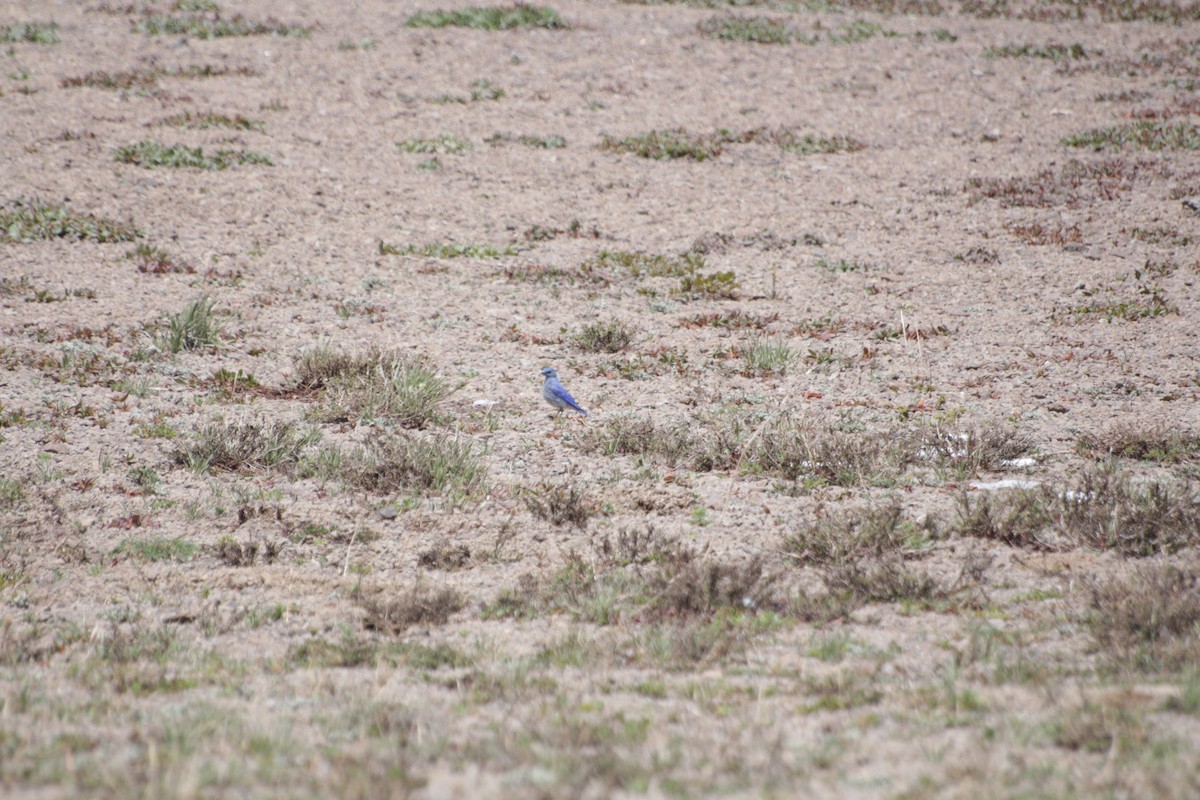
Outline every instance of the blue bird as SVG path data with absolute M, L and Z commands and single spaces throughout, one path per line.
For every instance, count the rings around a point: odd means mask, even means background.
M 547 367 L 540 371 L 545 378 L 542 390 L 542 397 L 560 413 L 568 408 L 577 411 L 585 417 L 589 416 L 587 412 L 579 406 L 559 380 L 555 368 Z

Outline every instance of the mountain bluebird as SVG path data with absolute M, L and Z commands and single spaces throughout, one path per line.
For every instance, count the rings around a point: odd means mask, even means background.
M 542 392 L 542 397 L 560 413 L 569 408 L 574 410 L 586 417 L 590 415 L 579 406 L 558 379 L 556 369 L 548 367 L 541 370 L 541 374 L 545 377 Z

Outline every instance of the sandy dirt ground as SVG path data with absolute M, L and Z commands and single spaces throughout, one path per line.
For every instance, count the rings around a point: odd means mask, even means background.
M 1200 795 L 1200 633 L 1196 628 L 1200 363 L 1200 6 L 1178 2 L 554 3 L 560 28 L 414 27 L 414 13 L 469 8 L 460 2 L 59 2 L 0 2 L 0 792 L 9 797 L 1194 797 Z M 540 396 L 542 367 L 551 365 L 590 417 L 556 417 Z M 669 158 L 636 153 L 652 131 L 677 143 Z

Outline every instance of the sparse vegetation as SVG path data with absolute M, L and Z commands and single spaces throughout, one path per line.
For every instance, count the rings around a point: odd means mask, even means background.
M 1162 174 L 1162 165 L 1149 162 L 1133 162 L 1120 159 L 1110 159 L 1097 162 L 1070 161 L 1059 170 L 1045 169 L 1034 176 L 1007 179 L 989 178 L 972 178 L 967 183 L 966 190 L 970 193 L 972 203 L 984 199 L 997 199 L 1004 207 L 1053 207 L 1059 205 L 1075 207 L 1087 202 L 1115 200 L 1130 191 L 1139 179 Z
M 1056 63 L 1060 63 L 1087 58 L 1091 54 L 1079 42 L 1068 45 L 1052 43 L 1045 45 L 1008 45 L 997 47 L 989 47 L 985 52 L 985 56 L 989 58 L 1034 58 L 1051 60 Z
M 277 36 L 295 38 L 307 38 L 312 31 L 311 27 L 283 23 L 272 18 L 264 20 L 251 20 L 239 13 L 225 18 L 217 10 L 207 9 L 202 12 L 179 15 L 167 14 L 149 14 L 133 21 L 133 30 L 154 36 L 158 35 L 187 36 L 203 40 L 230 37 L 261 36 Z
M 205 112 L 184 111 L 164 118 L 158 124 L 166 126 L 200 130 L 219 128 L 235 130 L 263 130 L 264 124 L 263 120 L 252 119 L 240 114 L 229 114 L 211 111 Z
M 961 496 L 958 517 L 950 528 L 956 535 L 995 539 L 1015 547 L 1054 550 L 1088 547 L 1115 551 L 1123 556 L 1138 557 L 1175 553 L 1200 543 L 1200 498 L 1188 483 L 1166 481 L 1137 483 L 1128 475 L 1103 467 L 1086 470 L 1073 484 L 1009 490 L 996 493 Z
M 485 30 L 507 30 L 537 28 L 552 29 L 565 29 L 569 27 L 554 9 L 521 3 L 508 6 L 474 6 L 452 11 L 420 11 L 409 16 L 405 22 L 405 26 L 419 28 L 464 27 Z
M 537 486 L 524 490 L 522 494 L 526 507 L 534 516 L 558 526 L 570 525 L 579 528 L 586 528 L 589 519 L 595 512 L 594 504 L 588 499 L 584 491 L 574 484 L 556 484 L 543 482 Z
M 1090 148 L 1094 150 L 1120 150 L 1128 147 L 1136 149 L 1153 151 L 1170 150 L 1200 150 L 1200 127 L 1186 122 L 1171 123 L 1155 120 L 1137 120 L 1129 124 L 1093 129 L 1064 138 L 1062 142 L 1065 146 Z
M 398 434 L 375 439 L 365 448 L 355 450 L 341 459 L 339 477 L 349 485 L 369 491 L 389 494 L 404 493 L 450 494 L 466 497 L 485 492 L 487 471 L 480 454 L 470 441 L 455 436 L 442 434 L 426 437 L 410 434 Z
M 606 135 L 602 137 L 601 149 L 615 152 L 632 154 L 644 158 L 662 160 L 688 158 L 698 161 L 702 161 L 715 157 L 721 153 L 722 143 L 717 136 L 692 134 L 681 128 L 661 130 L 653 130 L 645 134 L 619 138 Z
M 191 265 L 180 261 L 165 249 L 147 244 L 138 244 L 134 249 L 126 253 L 126 257 L 136 263 L 139 272 L 150 274 L 166 274 L 175 273 L 192 274 L 196 271 Z
M 169 538 L 158 536 L 149 538 L 126 539 L 113 551 L 118 555 L 122 555 L 146 561 L 186 561 L 194 555 L 197 549 L 196 545 L 181 538 Z
M 1200 746 L 1200 442 L 1196 421 L 1197 150 L 1135 143 L 1135 126 L 1200 124 L 1196 0 L 633 0 L 651 6 L 572 2 L 571 30 L 495 28 L 472 2 L 303 7 L 312 40 L 133 34 L 151 18 L 253 23 L 285 6 L 200 0 L 93 0 L 56 4 L 61 45 L 0 42 L 0 143 L 8 192 L 0 202 L 0 794 L 28 797 L 697 797 L 1192 797 Z M 118 146 L 160 136 L 204 153 L 271 149 L 274 168 L 138 169 L 112 158 Z M 710 39 L 696 23 L 733 14 L 778 21 L 790 44 Z M 601 136 L 677 132 L 683 151 L 656 161 L 597 149 Z M 539 394 L 538 368 L 555 363 L 592 416 L 553 419 Z M 410 16 L 482 27 L 403 27 Z M 37 19 L 18 2 L 2 26 Z
M 60 40 L 58 36 L 59 25 L 53 22 L 30 22 L 6 26 L 0 26 L 0 43 L 58 44 Z
M 747 42 L 762 44 L 786 44 L 797 40 L 807 44 L 816 43 L 816 37 L 805 37 L 783 20 L 765 16 L 753 16 L 723 15 L 701 22 L 698 27 L 701 33 L 709 37 L 723 40 Z
M 635 334 L 634 329 L 625 322 L 618 320 L 613 320 L 606 322 L 598 322 L 585 325 L 573 338 L 578 347 L 586 352 L 595 353 L 616 353 L 626 349 L 632 344 Z
M 268 469 L 290 470 L 299 463 L 302 453 L 320 440 L 320 431 L 314 428 L 305 429 L 292 422 L 248 420 L 240 422 L 215 421 L 201 426 L 192 439 L 175 450 L 173 457 L 175 463 L 184 465 L 198 473 L 213 471 L 235 472 Z
M 1194 562 L 1186 561 L 1181 563 L 1150 563 L 1138 566 L 1128 573 L 1089 581 L 1090 611 L 1086 623 L 1101 652 L 1117 666 L 1154 673 L 1182 671 L 1193 668 L 1200 653 L 1200 572 Z
M 1200 461 L 1200 436 L 1189 431 L 1159 426 L 1129 423 L 1112 427 L 1105 431 L 1097 433 L 1086 433 L 1077 438 L 1077 446 L 1080 452 L 1097 459 L 1120 458 L 1169 464 L 1190 463 Z
M 325 421 L 365 420 L 411 428 L 424 428 L 438 419 L 438 407 L 453 389 L 438 372 L 417 358 L 395 351 L 370 350 L 362 354 L 347 354 L 320 347 L 303 352 L 296 360 L 298 386 L 308 390 L 324 390 L 326 405 L 319 415 Z
M 252 151 L 221 149 L 207 155 L 201 147 L 194 148 L 182 145 L 164 145 L 154 140 L 145 140 L 136 144 L 120 147 L 115 152 L 115 157 L 118 162 L 149 168 L 163 167 L 174 168 L 191 168 L 209 170 L 223 170 L 236 165 L 252 165 L 271 166 L 272 162 L 268 156 Z
M 417 256 L 440 259 L 463 258 L 489 259 L 517 255 L 520 251 L 516 245 L 498 246 L 487 244 L 432 244 L 420 245 L 410 244 L 401 246 L 381 242 L 378 249 L 380 255 Z
M 419 585 L 415 585 L 407 591 L 390 596 L 382 590 L 359 590 L 354 601 L 365 611 L 364 628 L 395 636 L 413 625 L 441 625 L 466 605 L 466 601 L 460 593 L 449 588 L 433 589 Z
M 122 223 L 88 214 L 74 212 L 64 206 L 51 204 L 36 200 L 19 200 L 0 208 L 0 243 L 25 243 L 54 239 L 64 239 L 72 241 L 94 241 L 100 243 L 132 241 L 142 235 L 132 223 Z

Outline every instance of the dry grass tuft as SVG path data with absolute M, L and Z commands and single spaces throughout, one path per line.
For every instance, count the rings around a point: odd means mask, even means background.
M 356 594 L 354 602 L 365 611 L 364 628 L 395 635 L 415 625 L 443 625 L 456 613 L 466 606 L 466 599 L 457 591 L 449 588 L 435 589 L 415 585 L 408 590 L 399 594 L 386 596 L 383 590 L 366 591 L 360 589 Z
M 930 521 L 920 524 L 904 518 L 900 504 L 894 501 L 886 505 L 819 517 L 783 539 L 781 550 L 805 565 L 844 565 L 869 557 L 880 557 L 905 550 L 934 538 L 936 534 Z
M 595 503 L 590 501 L 583 490 L 574 484 L 554 484 L 542 481 L 538 486 L 522 490 L 521 495 L 528 510 L 535 516 L 556 526 L 568 525 L 582 529 L 587 527 L 588 521 L 596 511 Z
M 1130 476 L 1105 468 L 1085 470 L 1073 487 L 1038 487 L 977 496 L 961 495 L 957 520 L 950 528 L 954 534 L 999 540 L 1012 546 L 1061 551 L 1079 546 L 1114 550 L 1124 556 L 1139 557 L 1173 553 L 1200 544 L 1200 498 L 1189 482 L 1134 482 Z
M 1200 435 L 1185 430 L 1134 423 L 1115 426 L 1099 433 L 1084 433 L 1077 441 L 1077 449 L 1082 453 L 1097 459 L 1110 458 L 1124 458 L 1170 464 L 1193 463 L 1200 460 Z
M 1155 563 L 1141 565 L 1124 575 L 1092 581 L 1089 587 L 1091 613 L 1085 622 L 1100 651 L 1117 665 L 1147 672 L 1173 672 L 1193 669 L 1200 660 L 1200 565 L 1192 561 L 1181 563 Z
M 244 471 L 256 469 L 277 469 L 290 470 L 299 462 L 302 452 L 320 439 L 320 431 L 314 428 L 302 429 L 295 423 L 284 421 L 249 420 L 241 422 L 216 421 L 200 427 L 192 441 L 176 450 L 173 455 L 174 461 L 202 474 L 210 470 L 227 471 Z

